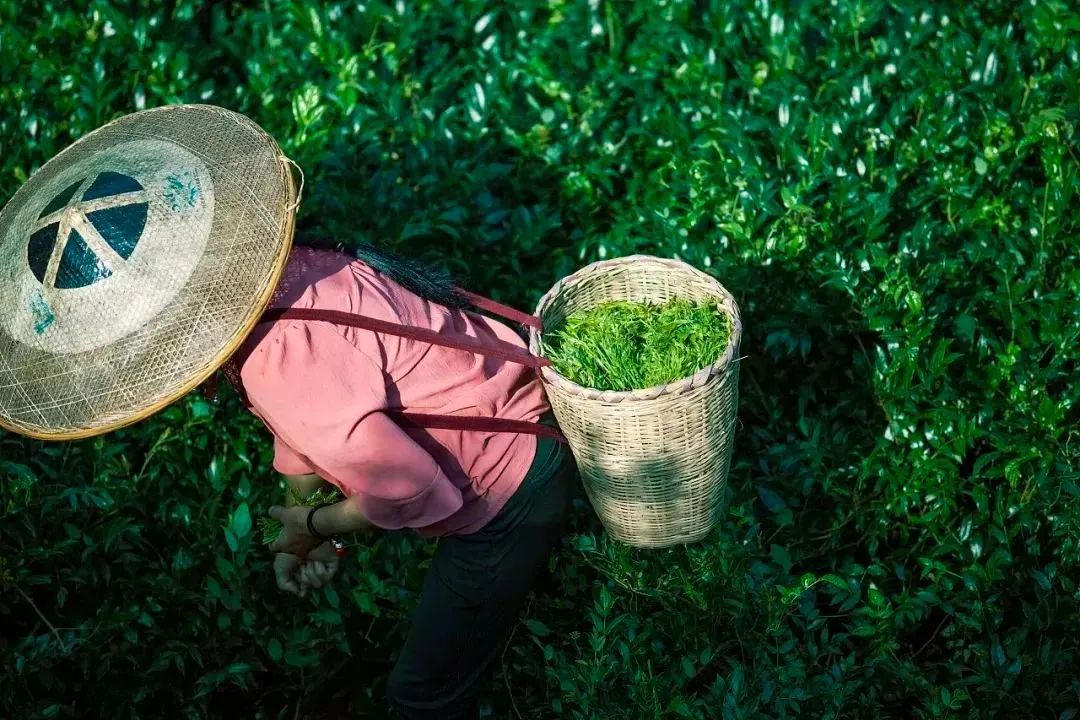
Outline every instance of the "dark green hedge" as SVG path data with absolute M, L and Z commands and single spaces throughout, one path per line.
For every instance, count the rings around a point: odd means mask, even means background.
M 0 198 L 7 199 L 34 168 L 78 136 L 126 111 L 181 101 L 206 101 L 247 112 L 277 138 L 308 176 L 300 231 L 349 243 L 371 241 L 445 265 L 471 287 L 528 308 L 556 280 L 586 261 L 640 251 L 683 258 L 716 274 L 739 298 L 746 323 L 739 430 L 726 520 L 706 543 L 660 552 L 632 552 L 609 543 L 583 500 L 548 592 L 537 597 L 501 659 L 488 701 L 496 718 L 1074 717 L 1080 707 L 1080 458 L 1078 156 L 1080 16 L 1067 0 L 917 4 L 879 0 L 493 3 L 461 2 L 0 2 Z M 134 428 L 97 440 L 52 446 L 0 434 L 0 718 L 371 717 L 432 547 L 397 534 L 354 549 L 336 586 L 302 603 L 274 590 L 266 552 L 256 546 L 251 523 L 277 497 L 266 434 L 231 401 L 219 408 L 192 397 Z

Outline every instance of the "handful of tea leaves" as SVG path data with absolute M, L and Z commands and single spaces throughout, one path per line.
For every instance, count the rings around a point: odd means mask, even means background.
M 306 499 L 301 497 L 295 490 L 291 490 L 291 494 L 296 504 L 308 507 L 314 507 L 327 503 L 335 503 L 344 498 L 337 488 L 329 488 L 320 488 Z M 279 520 L 265 516 L 258 519 L 257 525 L 264 545 L 268 545 L 276 540 L 283 527 Z
M 621 391 L 647 388 L 684 378 L 715 362 L 725 351 L 731 331 L 731 321 L 719 304 L 675 299 L 663 304 L 613 301 L 570 315 L 561 326 L 544 340 L 542 350 L 560 374 L 580 385 L 601 390 Z

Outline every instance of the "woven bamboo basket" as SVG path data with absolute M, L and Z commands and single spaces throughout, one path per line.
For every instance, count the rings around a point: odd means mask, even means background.
M 662 386 L 632 391 L 601 391 L 580 386 L 546 366 L 541 373 L 553 411 L 573 451 L 588 497 L 611 537 L 635 547 L 656 548 L 694 542 L 707 535 L 720 516 L 731 456 L 738 395 L 738 352 L 742 331 L 740 313 L 732 295 L 712 277 L 680 261 L 637 255 L 592 264 L 561 280 L 540 300 L 535 313 L 548 328 L 558 328 L 568 315 L 613 300 L 664 302 L 677 297 L 698 301 L 715 300 L 729 315 L 733 327 L 726 351 L 715 363 L 689 377 Z M 530 332 L 530 352 L 541 355 L 542 333 L 535 329 Z

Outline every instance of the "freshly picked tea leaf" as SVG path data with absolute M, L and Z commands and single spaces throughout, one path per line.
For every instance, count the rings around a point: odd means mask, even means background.
M 580 385 L 601 390 L 621 391 L 646 388 L 674 381 L 692 374 L 716 361 L 726 348 L 731 331 L 731 320 L 718 304 L 675 299 L 664 304 L 612 301 L 569 316 L 543 343 L 544 354 L 551 359 L 557 372 Z
M 339 489 L 332 488 L 321 488 L 307 498 L 303 498 L 294 490 L 291 494 L 296 503 L 308 507 L 314 507 L 327 503 L 335 503 L 344 498 Z M 264 545 L 269 545 L 277 538 L 282 529 L 282 524 L 274 518 L 264 516 L 259 519 L 257 525 Z

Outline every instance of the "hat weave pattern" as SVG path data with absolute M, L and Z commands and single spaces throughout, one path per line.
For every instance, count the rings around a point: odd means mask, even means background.
M 286 160 L 274 140 L 244 116 L 213 106 L 174 106 L 127 115 L 80 139 L 37 171 L 0 211 L 0 426 L 34 437 L 65 439 L 95 435 L 139 420 L 175 400 L 211 374 L 243 340 L 269 300 L 289 251 L 297 193 Z

